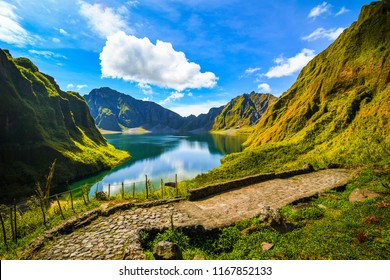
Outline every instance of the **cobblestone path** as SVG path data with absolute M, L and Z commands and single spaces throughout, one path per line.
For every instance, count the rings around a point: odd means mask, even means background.
M 100 217 L 89 225 L 67 235 L 62 235 L 51 241 L 42 249 L 30 258 L 35 259 L 82 259 L 86 260 L 97 259 L 141 259 L 145 258 L 139 239 L 138 232 L 142 229 L 160 229 L 169 228 L 172 220 L 175 227 L 183 227 L 200 225 L 207 229 L 215 228 L 232 224 L 241 220 L 259 215 L 264 206 L 269 206 L 273 208 L 278 208 L 302 198 L 310 197 L 320 192 L 340 186 L 345 185 L 352 176 L 352 171 L 343 169 L 329 169 L 292 177 L 287 179 L 275 179 L 224 193 L 199 201 L 184 201 L 147 208 L 135 208 L 118 212 L 106 217 Z

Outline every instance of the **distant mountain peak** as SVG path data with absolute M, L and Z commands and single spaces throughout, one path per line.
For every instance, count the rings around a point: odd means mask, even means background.
M 270 94 L 260 94 L 253 92 L 249 94 L 244 94 L 234 99 L 225 106 L 217 108 L 211 108 L 207 114 L 201 114 L 198 116 L 191 115 L 187 117 L 182 117 L 176 113 L 153 102 L 138 100 L 130 96 L 106 87 L 98 89 L 93 89 L 88 95 L 84 96 L 89 105 L 92 115 L 95 119 L 97 126 L 105 130 L 109 130 L 120 131 L 137 127 L 142 127 L 145 129 L 156 132 L 176 132 L 203 131 L 227 129 L 233 127 L 241 127 L 253 125 L 262 115 L 270 103 L 278 99 Z M 231 110 L 237 102 L 240 104 L 237 112 Z M 217 125 L 220 119 L 226 119 L 226 115 L 229 115 L 229 120 Z M 238 113 L 239 117 L 232 117 Z

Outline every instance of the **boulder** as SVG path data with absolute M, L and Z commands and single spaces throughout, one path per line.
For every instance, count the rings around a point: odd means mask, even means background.
M 166 241 L 160 241 L 160 242 L 156 244 L 153 250 L 153 254 L 156 260 L 181 260 L 183 259 L 181 250 L 179 246 L 175 243 Z
M 303 170 L 314 171 L 314 167 L 310 164 L 308 163 L 303 166 Z
M 372 198 L 379 196 L 379 194 L 375 192 L 369 190 L 365 190 L 357 188 L 358 189 L 353 190 L 349 196 L 349 202 L 353 203 L 359 201 L 364 201 L 365 199 Z
M 294 229 L 294 225 L 287 220 L 280 212 L 279 209 L 274 209 L 267 206 L 263 208 L 259 217 L 259 222 L 281 233 L 285 233 L 293 230 Z

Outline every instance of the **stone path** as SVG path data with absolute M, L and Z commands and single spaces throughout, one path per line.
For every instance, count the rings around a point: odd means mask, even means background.
M 264 206 L 269 206 L 273 208 L 278 208 L 302 198 L 310 197 L 320 192 L 340 186 L 345 185 L 352 176 L 352 171 L 343 169 L 328 169 L 302 175 L 295 176 L 288 179 L 276 179 L 223 193 L 200 201 L 184 201 L 147 208 L 135 208 L 118 212 L 107 217 L 100 217 L 89 225 L 67 235 L 62 235 L 50 242 L 42 249 L 30 258 L 35 259 L 82 259 L 86 260 L 97 259 L 142 259 L 146 257 L 143 253 L 138 234 L 141 229 L 162 229 L 171 227 L 171 218 L 176 228 L 200 225 L 207 229 L 215 228 L 232 224 L 241 220 L 259 215 Z

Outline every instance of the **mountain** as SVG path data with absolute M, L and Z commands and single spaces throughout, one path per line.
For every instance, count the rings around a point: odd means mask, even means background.
M 110 168 L 129 157 L 126 152 L 118 151 L 105 140 L 96 127 L 85 100 L 76 92 L 65 92 L 60 89 L 53 78 L 40 72 L 34 64 L 26 58 L 13 58 L 7 50 L 0 50 L 0 193 L 2 201 L 19 196 L 31 195 L 34 191 L 35 184 L 40 181 L 48 174 L 49 168 L 53 161 L 57 158 L 53 181 L 55 185 L 78 179 Z
M 269 94 L 260 94 L 252 92 L 251 94 L 244 94 L 230 101 L 226 106 L 222 106 L 218 108 L 211 108 L 207 114 L 201 114 L 198 116 L 191 115 L 187 117 L 182 117 L 176 113 L 153 102 L 138 100 L 130 96 L 106 87 L 102 88 L 92 90 L 88 95 L 84 96 L 90 108 L 91 114 L 93 116 L 98 127 L 105 130 L 120 131 L 124 131 L 131 128 L 142 127 L 147 130 L 154 132 L 198 132 L 214 130 L 222 130 L 230 128 L 249 126 L 255 124 L 262 115 L 270 103 L 274 102 L 277 98 Z
M 262 116 L 270 104 L 271 104 L 277 100 L 277 98 L 270 94 L 264 94 L 252 92 L 249 94 L 244 94 L 237 97 L 233 99 L 224 107 L 219 115 L 215 118 L 212 130 L 223 130 L 231 128 L 240 128 L 244 127 L 253 126 Z
M 183 131 L 193 131 L 206 132 L 211 130 L 214 124 L 215 119 L 221 112 L 224 107 L 225 106 L 221 106 L 216 108 L 211 108 L 207 114 L 201 114 L 197 116 L 191 115 L 185 118 L 184 117 L 184 122 L 180 129 Z
M 175 131 L 179 129 L 183 121 L 180 115 L 161 106 L 153 102 L 137 100 L 129 95 L 124 94 L 104 86 L 103 88 L 92 90 L 89 94 L 84 96 L 89 106 L 92 116 L 93 116 L 98 127 L 105 130 L 121 131 L 129 128 L 142 127 L 145 129 L 153 131 Z
M 382 1 L 363 6 L 359 19 L 341 34 L 338 39 L 325 50 L 314 58 L 302 71 L 294 84 L 270 109 L 257 126 L 247 143 L 252 146 L 295 139 L 301 141 L 314 141 L 317 145 L 325 143 L 331 144 L 335 154 L 343 151 L 346 143 L 358 145 L 352 149 L 368 144 L 367 139 L 382 141 L 388 139 L 389 132 L 389 107 L 390 57 L 390 3 Z
M 355 165 L 374 163 L 379 164 L 390 164 L 390 1 L 378 1 L 362 7 L 358 20 L 348 28 L 325 50 L 316 56 L 303 68 L 294 84 L 276 101 L 271 105 L 256 125 L 245 143 L 246 148 L 243 152 L 226 156 L 222 161 L 222 165 L 201 178 L 201 182 L 216 178 L 222 179 L 301 166 L 305 163 L 310 163 L 317 167 L 325 167 L 332 163 Z

